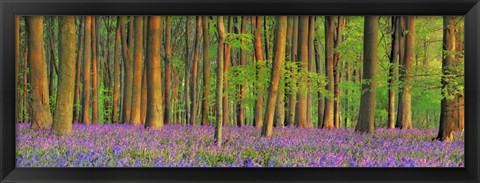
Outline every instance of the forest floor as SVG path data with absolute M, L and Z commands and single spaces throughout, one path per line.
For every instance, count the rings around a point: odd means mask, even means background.
M 31 131 L 28 124 L 17 124 L 16 153 L 16 163 L 18 167 L 464 167 L 464 140 L 446 143 L 431 140 L 436 136 L 437 130 L 411 130 L 377 129 L 374 136 L 353 133 L 353 129 L 341 129 L 327 130 L 319 129 L 275 128 L 271 138 L 260 138 L 260 130 L 253 127 L 225 127 L 223 132 L 224 142 L 220 148 L 213 144 L 214 127 L 210 126 L 192 126 L 168 125 L 160 130 L 149 130 L 129 125 L 74 125 L 71 135 L 64 137 L 56 137 L 47 130 L 41 131 Z

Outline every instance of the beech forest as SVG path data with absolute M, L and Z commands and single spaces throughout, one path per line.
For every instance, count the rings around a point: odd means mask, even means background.
M 464 167 L 464 16 L 16 16 L 15 68 L 16 80 L 16 167 Z

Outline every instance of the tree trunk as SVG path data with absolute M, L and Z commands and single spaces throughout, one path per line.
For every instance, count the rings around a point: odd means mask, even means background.
M 399 45 L 400 33 L 398 28 L 399 26 L 399 17 L 397 16 L 392 16 L 392 36 L 391 51 L 390 58 L 389 79 L 388 81 L 389 85 L 389 99 L 388 104 L 389 102 L 388 109 L 388 128 L 393 129 L 391 128 L 395 128 L 395 94 L 396 96 L 395 89 L 395 83 L 397 75 L 398 56 L 399 50 Z
M 403 76 L 403 81 L 404 85 L 401 89 L 401 93 L 402 97 L 399 101 L 399 106 L 400 104 L 402 109 L 398 115 L 401 115 L 400 121 L 400 123 L 397 123 L 397 127 L 403 129 L 408 129 L 412 128 L 411 120 L 412 118 L 411 113 L 411 95 L 410 91 L 411 87 L 410 79 L 412 70 L 411 72 L 410 68 L 413 62 L 414 56 L 414 51 L 415 29 L 415 16 L 410 16 L 406 18 L 406 23 L 408 31 L 405 40 L 405 52 L 403 64 L 404 64 L 404 71 L 402 72 Z
M 271 79 L 268 90 L 267 105 L 265 116 L 265 120 L 266 124 L 263 127 L 261 135 L 263 136 L 270 137 L 272 134 L 273 124 L 273 120 L 278 91 L 280 80 L 280 76 L 282 65 L 282 61 L 285 60 L 286 39 L 287 25 L 287 16 L 279 16 L 277 19 L 277 29 L 276 33 L 277 33 L 275 41 L 275 52 L 272 65 L 271 75 Z
M 19 119 L 20 100 L 20 94 L 21 96 L 20 89 L 19 75 L 20 59 L 20 19 L 19 21 L 20 16 L 15 16 L 15 63 L 15 76 L 16 94 L 16 98 L 15 117 L 15 122 L 19 122 L 20 117 Z
M 190 123 L 191 125 L 195 125 L 197 120 L 198 101 L 196 96 L 198 95 L 198 63 L 200 51 L 201 35 L 201 17 L 197 15 L 196 19 L 195 38 L 195 45 L 193 58 L 192 77 L 192 82 L 191 80 L 192 88 L 192 92 L 190 97 L 192 102 L 191 114 Z
M 171 25 L 170 16 L 166 16 L 166 35 L 165 42 L 166 40 L 165 47 L 165 91 L 164 95 L 165 103 L 165 109 L 164 116 L 165 124 L 169 124 L 172 120 L 170 116 L 171 114 L 171 105 L 172 105 L 170 93 L 171 89 L 171 78 L 172 74 L 171 67 L 172 69 L 171 58 Z
M 334 128 L 334 95 L 333 97 L 334 91 L 334 49 L 333 51 L 334 45 L 334 33 L 335 25 L 334 17 L 328 15 L 325 19 L 325 23 L 326 51 L 325 50 L 326 56 L 326 70 L 328 81 L 326 88 L 328 95 L 325 102 L 325 109 L 323 123 L 323 128 L 329 129 Z
M 217 80 L 216 86 L 217 84 L 216 93 L 217 91 L 216 98 L 216 118 L 215 129 L 214 140 L 219 147 L 221 146 L 222 142 L 222 126 L 224 121 L 223 120 L 223 108 L 222 110 L 223 102 L 222 103 L 223 95 L 223 85 L 224 75 L 223 71 L 224 67 L 224 47 L 225 31 L 223 19 L 223 16 L 218 16 L 217 20 L 218 34 L 219 35 L 218 42 L 218 51 L 217 74 Z
M 76 39 L 76 33 L 75 16 L 61 16 L 60 19 L 60 29 L 59 60 L 60 64 L 59 69 L 59 75 L 57 99 L 57 106 L 54 114 L 53 123 L 53 130 L 52 130 L 55 135 L 62 136 L 67 134 L 71 132 L 72 127 L 74 96 L 75 85 L 71 84 L 75 82 L 75 69 Z
M 299 18 L 298 37 L 298 61 L 300 66 L 299 71 L 301 75 L 299 79 L 298 87 L 299 91 L 297 93 L 298 102 L 296 105 L 296 120 L 299 128 L 308 128 L 307 115 L 307 91 L 308 93 L 307 84 L 307 78 L 306 74 L 308 71 L 308 40 L 309 20 L 309 16 L 302 16 Z
M 455 44 L 455 16 L 443 16 L 443 35 L 442 74 L 442 92 L 443 98 L 441 102 L 441 113 L 440 117 L 439 130 L 438 134 L 436 138 L 437 140 L 449 142 L 454 140 L 454 131 L 457 121 L 454 116 L 456 111 L 455 108 L 457 104 L 454 94 L 456 89 L 454 84 L 450 83 L 456 77 L 454 69 L 456 65 L 455 60 L 455 55 L 454 53 L 456 45 Z
M 290 93 L 289 98 L 288 105 L 289 103 L 288 112 L 288 122 L 289 126 L 293 127 L 295 124 L 295 109 L 297 101 L 297 94 L 296 89 L 292 89 Z M 291 55 L 292 53 L 290 62 L 295 62 L 297 61 L 297 57 L 298 37 L 298 27 L 299 17 L 295 15 L 293 22 L 292 42 Z M 291 78 L 292 82 L 290 88 L 296 88 L 297 86 L 297 78 L 293 77 Z M 295 73 L 297 71 L 293 70 L 291 72 Z
M 399 25 L 397 29 L 400 35 L 399 46 L 399 75 L 398 73 L 399 83 L 400 83 L 404 82 L 405 70 L 404 64 L 405 50 L 405 31 L 406 33 L 405 21 L 406 17 L 404 16 L 400 16 L 399 19 Z M 403 99 L 403 91 L 401 88 L 404 86 L 400 86 L 398 93 L 398 98 L 397 117 L 396 121 L 395 128 L 400 128 L 401 124 L 401 120 L 403 112 L 403 105 L 402 107 L 401 102 Z
M 161 71 L 161 59 L 160 54 L 161 40 L 162 18 L 159 16 L 149 16 L 148 27 L 148 41 L 147 46 L 148 50 L 147 55 L 147 61 L 146 70 L 148 79 L 147 80 L 147 99 L 147 115 L 145 123 L 145 128 L 155 129 L 163 127 L 163 111 L 164 113 L 163 107 Z
M 142 73 L 143 47 L 143 16 L 135 16 L 135 57 L 133 65 L 133 77 L 132 88 L 130 88 L 132 91 L 132 95 L 131 118 L 131 125 L 141 125 L 141 120 L 140 116 L 141 116 L 140 112 L 141 106 Z
M 315 57 L 314 46 L 314 42 L 315 24 L 316 17 L 314 16 L 310 16 L 309 23 L 308 45 L 308 71 L 309 73 L 314 71 Z M 308 127 L 311 128 L 313 127 L 312 116 L 312 95 L 310 91 L 311 91 L 311 82 L 309 78 L 308 84 L 307 105 L 307 118 L 306 116 Z
M 113 123 L 118 123 L 119 121 L 119 106 L 120 86 L 121 81 L 120 78 L 120 56 L 121 50 L 120 46 L 121 24 L 120 22 L 123 21 L 120 17 L 117 17 L 117 24 L 115 36 L 115 45 L 114 66 L 114 76 L 113 97 L 113 102 L 112 117 Z
M 43 27 L 43 16 L 31 16 L 27 17 L 28 21 L 29 35 L 29 54 L 30 76 L 30 82 L 32 94 L 32 129 L 35 130 L 43 129 L 47 129 L 51 128 L 52 122 L 52 117 L 50 111 L 49 101 L 48 86 L 48 81 L 46 69 L 47 68 L 46 64 L 44 60 L 44 54 Z
M 131 55 L 130 46 L 131 45 L 133 45 L 133 33 L 133 29 L 129 29 L 129 35 L 132 35 L 127 38 L 127 35 L 126 26 L 124 22 L 125 17 L 121 16 L 121 25 L 122 31 L 124 34 L 122 36 L 122 48 L 124 65 L 125 73 L 124 77 L 125 83 L 124 87 L 123 110 L 123 122 L 126 123 L 130 123 L 132 102 L 132 96 L 133 76 L 133 63 Z M 130 45 L 127 45 L 127 40 L 128 40 Z M 133 24 L 132 20 L 129 24 Z
M 142 77 L 141 102 L 141 107 L 140 111 L 141 117 L 141 124 L 144 125 L 145 125 L 147 109 L 147 89 L 147 82 L 148 78 L 147 77 L 146 68 L 144 68 L 143 71 L 144 72 Z
M 256 128 L 261 129 L 263 125 L 263 116 L 262 111 L 263 113 L 264 88 L 262 85 L 261 81 L 259 81 L 263 78 L 259 78 L 263 75 L 264 71 L 264 60 L 262 52 L 262 48 L 261 44 L 262 40 L 261 37 L 262 17 L 258 16 L 252 16 L 252 19 L 256 19 L 256 25 L 251 25 L 256 27 L 255 30 L 254 44 L 255 50 L 255 57 L 257 66 L 258 71 L 257 76 L 257 82 L 259 82 L 256 89 L 257 93 L 255 103 L 255 113 L 254 111 L 255 119 L 255 124 Z
M 334 43 L 334 53 L 333 57 L 334 65 L 334 127 L 339 129 L 340 125 L 340 90 L 339 86 L 340 80 L 340 54 L 339 47 L 343 38 L 342 37 L 342 31 L 345 23 L 344 22 L 344 17 L 339 15 L 336 30 L 336 35 Z
M 24 20 L 25 22 L 25 30 L 24 28 L 25 36 L 25 42 L 23 58 L 24 58 L 23 73 L 23 110 L 22 114 L 23 116 L 23 121 L 28 121 L 31 119 L 30 110 L 31 106 L 29 102 L 28 95 L 28 81 L 29 75 L 27 71 L 29 70 L 29 44 L 30 40 L 29 35 L 28 20 L 25 16 Z
M 202 107 L 202 125 L 208 125 L 209 121 L 208 122 L 209 110 L 209 105 L 210 85 L 210 68 L 209 47 L 210 43 L 209 38 L 209 30 L 208 17 L 206 16 L 202 16 L 203 28 L 203 53 L 204 61 L 203 65 L 204 83 L 204 91 Z
M 364 70 L 362 80 L 362 92 L 360 104 L 359 117 L 355 131 L 368 133 L 374 135 L 374 122 L 375 112 L 376 82 L 375 77 L 377 70 L 377 55 L 378 33 L 378 24 L 379 16 L 365 16 L 364 37 L 364 62 L 363 66 Z
M 91 48 L 92 42 L 91 38 L 92 34 L 92 16 L 87 16 L 85 20 L 85 39 L 84 60 L 84 80 L 83 84 L 84 88 L 84 98 L 82 107 L 83 109 L 83 115 L 82 119 L 84 124 L 88 125 L 91 123 L 90 106 L 91 82 L 90 77 L 91 79 L 91 61 L 92 55 Z
M 229 67 L 231 63 L 231 46 L 230 44 L 226 44 L 225 57 L 224 72 L 224 78 L 225 78 L 223 82 L 223 93 L 224 93 L 222 101 L 223 103 L 223 121 L 226 125 L 230 124 L 230 110 L 229 105 L 230 105 L 228 93 L 228 73 Z M 228 24 L 228 28 L 227 32 L 231 34 L 233 27 L 233 16 L 229 16 Z
M 92 17 L 92 38 L 91 36 L 92 42 L 92 70 L 93 74 L 92 75 L 92 94 L 93 92 L 92 99 L 92 123 L 97 125 L 100 121 L 99 120 L 99 102 L 98 104 L 99 99 L 99 95 L 98 78 L 99 78 L 98 71 L 97 66 L 98 68 L 97 55 L 98 55 L 97 48 L 97 38 L 98 40 L 97 27 L 98 23 L 97 18 L 99 17 L 93 16 Z

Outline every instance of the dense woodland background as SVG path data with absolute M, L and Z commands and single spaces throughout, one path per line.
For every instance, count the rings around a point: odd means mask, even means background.
M 164 124 L 173 125 L 216 125 L 214 140 L 221 146 L 222 126 L 255 126 L 262 131 L 262 136 L 270 136 L 274 127 L 321 128 L 355 128 L 357 132 L 374 133 L 374 128 L 435 128 L 439 129 L 437 140 L 453 141 L 453 131 L 463 131 L 463 17 L 389 16 L 276 16 L 81 16 L 16 17 L 17 44 L 16 49 L 17 99 L 16 114 L 18 123 L 29 122 L 33 130 L 51 127 L 54 134 L 63 136 L 71 132 L 72 123 L 91 124 L 103 124 L 122 123 L 136 125 L 143 125 L 147 128 L 162 128 Z

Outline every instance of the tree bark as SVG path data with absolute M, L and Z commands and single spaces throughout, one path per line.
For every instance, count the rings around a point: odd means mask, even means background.
M 274 114 L 280 80 L 280 76 L 282 65 L 283 60 L 285 60 L 286 39 L 287 25 L 287 16 L 279 16 L 277 19 L 277 27 L 275 45 L 275 52 L 272 65 L 271 75 L 271 79 L 268 90 L 267 105 L 265 116 L 265 120 L 266 124 L 263 127 L 261 135 L 264 136 L 269 137 L 272 135 L 273 123 Z
M 76 33 L 75 16 L 61 16 L 60 19 L 60 26 L 59 63 L 60 61 L 59 70 L 59 75 L 57 99 L 57 106 L 54 114 L 53 123 L 53 134 L 60 136 L 66 135 L 72 131 L 72 127 L 74 96 L 75 85 L 71 84 L 75 82 L 75 68 L 76 41 Z
M 408 30 L 405 40 L 405 52 L 403 64 L 404 68 L 403 74 L 403 81 L 404 85 L 401 89 L 401 93 L 402 97 L 399 101 L 399 106 L 400 104 L 402 109 L 398 115 L 401 115 L 400 121 L 400 123 L 397 123 L 397 128 L 408 129 L 412 128 L 412 124 L 411 120 L 412 116 L 411 107 L 411 95 L 410 91 L 411 87 L 411 72 L 410 68 L 413 63 L 414 55 L 415 28 L 415 16 L 410 16 L 406 18 L 407 31 Z
M 147 55 L 147 61 L 146 70 L 148 79 L 147 80 L 147 99 L 147 117 L 145 123 L 145 128 L 155 129 L 162 128 L 164 120 L 163 119 L 163 107 L 161 71 L 161 59 L 160 54 L 161 40 L 162 18 L 159 16 L 149 16 L 148 27 L 148 41 L 147 46 L 148 50 Z
M 120 86 L 121 81 L 120 76 L 120 65 L 121 41 L 120 43 L 121 35 L 121 23 L 119 22 L 124 21 L 119 17 L 117 17 L 117 24 L 115 36 L 115 45 L 114 66 L 114 79 L 113 96 L 113 100 L 112 117 L 113 123 L 118 123 L 119 121 L 119 113 L 120 115 L 119 106 Z
M 300 68 L 299 69 L 300 74 L 301 74 L 299 83 L 298 84 L 299 91 L 297 93 L 298 102 L 296 105 L 296 119 L 299 128 L 308 128 L 307 115 L 307 94 L 308 90 L 307 81 L 307 77 L 306 75 L 308 71 L 308 40 L 309 20 L 309 16 L 301 16 L 299 19 L 299 25 L 298 29 L 299 33 L 298 36 L 298 60 Z
M 166 35 L 165 42 L 166 40 L 165 49 L 165 91 L 164 96 L 165 102 L 165 109 L 164 116 L 165 124 L 169 124 L 172 120 L 170 116 L 171 112 L 171 105 L 172 105 L 171 101 L 171 97 L 170 93 L 171 89 L 171 78 L 172 74 L 171 67 L 172 69 L 171 58 L 171 25 L 170 16 L 167 16 L 166 19 L 166 28 L 165 26 L 166 31 Z
M 454 140 L 454 135 L 455 125 L 457 121 L 454 116 L 456 111 L 455 108 L 457 104 L 454 96 L 452 96 L 455 91 L 455 85 L 451 83 L 455 76 L 454 68 L 456 64 L 455 61 L 455 55 L 454 53 L 456 45 L 455 44 L 455 16 L 443 16 L 443 35 L 442 74 L 442 92 L 443 98 L 441 102 L 441 112 L 440 117 L 439 130 L 438 134 L 436 138 L 437 140 L 449 142 Z
M 335 24 L 334 17 L 328 15 L 325 19 L 325 23 L 326 51 L 325 50 L 326 56 L 326 70 L 328 81 L 326 88 L 326 90 L 328 93 L 325 103 L 325 109 L 323 123 L 322 129 L 323 128 L 329 129 L 334 128 L 334 50 L 333 52 L 334 44 L 334 34 Z
M 91 38 L 92 32 L 92 16 L 87 16 L 85 20 L 85 27 L 86 25 L 85 34 L 85 39 L 84 60 L 84 80 L 83 84 L 84 88 L 84 98 L 82 107 L 83 109 L 83 115 L 82 119 L 84 124 L 88 125 L 91 123 L 90 106 L 91 82 L 90 77 L 91 79 L 91 61 L 92 55 L 91 48 L 92 42 Z
M 399 45 L 400 33 L 398 28 L 399 26 L 399 17 L 397 16 L 392 16 L 392 36 L 391 51 L 390 58 L 389 79 L 388 81 L 389 85 L 389 99 L 388 104 L 389 102 L 388 109 L 388 128 L 393 129 L 391 128 L 395 128 L 395 94 L 396 96 L 395 89 L 395 83 L 397 75 L 397 69 L 399 53 Z
M 224 67 L 224 47 L 225 31 L 223 19 L 223 16 L 218 16 L 217 20 L 218 34 L 219 38 L 218 39 L 218 56 L 217 71 L 217 75 L 216 86 L 217 84 L 216 93 L 217 91 L 216 98 L 216 118 L 215 129 L 214 140 L 216 144 L 220 147 L 222 143 L 222 126 L 224 121 L 223 120 L 223 108 L 222 110 L 223 102 L 222 103 L 223 95 L 223 85 L 224 75 L 223 71 Z
M 204 62 L 203 64 L 204 86 L 204 91 L 202 107 L 202 125 L 208 125 L 209 121 L 208 122 L 209 110 L 209 106 L 210 84 L 210 68 L 209 47 L 210 43 L 209 38 L 209 30 L 208 17 L 206 16 L 202 16 L 203 28 L 203 57 Z
M 200 51 L 201 44 L 201 17 L 197 15 L 196 19 L 195 38 L 195 45 L 193 58 L 192 77 L 192 92 L 190 97 L 192 102 L 191 115 L 190 124 L 192 125 L 196 125 L 197 117 L 198 101 L 196 96 L 198 95 L 198 63 Z
M 295 124 L 295 109 L 297 101 L 297 93 L 295 88 L 297 88 L 297 78 L 293 77 L 291 78 L 292 82 L 290 88 L 292 88 L 291 92 L 290 92 L 288 104 L 289 104 L 288 111 L 288 122 L 289 126 L 293 127 Z M 293 17 L 293 28 L 292 37 L 291 58 L 290 62 L 295 62 L 297 61 L 297 57 L 298 37 L 298 26 L 299 18 L 300 17 L 297 16 Z M 295 73 L 297 71 L 293 70 L 291 72 Z
M 99 17 L 93 16 L 92 17 L 92 38 L 91 36 L 92 42 L 92 94 L 93 92 L 92 99 L 92 123 L 95 124 L 99 124 L 99 102 L 98 104 L 99 97 L 98 77 L 99 79 L 98 70 L 97 54 L 98 56 L 97 47 L 97 39 L 99 38 L 97 32 L 97 27 L 98 23 L 97 18 Z
M 375 99 L 376 95 L 376 82 L 375 77 L 377 69 L 377 55 L 378 33 L 378 24 L 379 16 L 365 16 L 364 35 L 364 65 L 363 63 L 364 70 L 362 80 L 362 92 L 360 104 L 359 117 L 355 131 L 365 133 L 374 134 L 375 105 L 376 105 Z
M 52 117 L 50 112 L 48 88 L 48 81 L 46 69 L 47 68 L 46 64 L 44 60 L 44 54 L 43 27 L 43 16 L 31 16 L 27 17 L 28 21 L 29 35 L 29 55 L 30 75 L 30 82 L 32 93 L 31 92 L 32 98 L 32 129 L 35 130 L 43 129 L 47 129 L 51 128 L 52 122 Z
M 131 118 L 131 125 L 141 125 L 140 111 L 141 107 L 141 99 L 142 69 L 143 51 L 142 47 L 143 47 L 143 16 L 135 16 L 135 57 L 133 65 L 133 77 L 132 88 L 130 88 L 132 91 L 132 95 Z
M 257 95 L 256 94 L 255 107 L 255 113 L 254 111 L 255 119 L 255 124 L 256 128 L 261 129 L 263 125 L 263 103 L 264 97 L 263 92 L 264 94 L 264 88 L 260 80 L 262 79 L 261 76 L 264 72 L 264 60 L 262 52 L 262 44 L 261 46 L 262 38 L 261 40 L 262 17 L 258 16 L 252 16 L 252 19 L 256 19 L 256 25 L 251 25 L 256 27 L 255 28 L 255 35 L 254 39 L 255 55 L 256 62 L 258 71 L 257 76 L 257 81 L 259 82 L 256 89 Z

